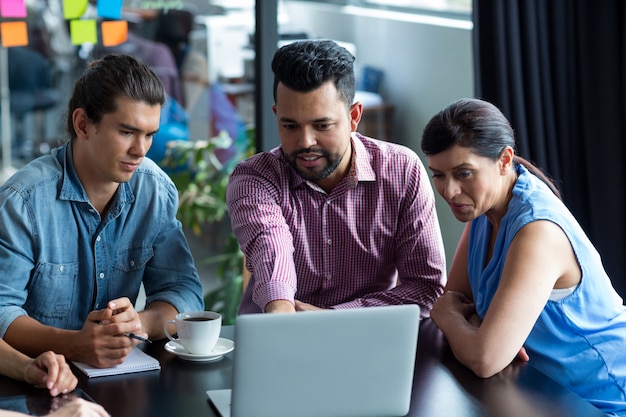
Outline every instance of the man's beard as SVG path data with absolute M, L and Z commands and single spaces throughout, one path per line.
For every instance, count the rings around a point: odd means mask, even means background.
M 292 167 L 300 176 L 309 181 L 315 182 L 326 178 L 335 171 L 342 161 L 343 155 L 336 153 L 332 154 L 329 152 L 321 149 L 307 148 L 309 149 L 299 150 L 287 155 L 287 160 Z M 326 166 L 323 166 L 320 171 L 314 171 L 306 169 L 301 169 L 297 164 L 297 157 L 301 154 L 305 154 L 310 153 L 321 154 L 323 158 L 327 161 Z

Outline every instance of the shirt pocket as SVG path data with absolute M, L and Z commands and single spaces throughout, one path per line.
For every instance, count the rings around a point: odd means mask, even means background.
M 140 247 L 131 247 L 117 250 L 113 266 L 117 270 L 123 272 L 127 272 L 140 271 L 144 269 L 147 263 L 153 257 L 153 250 L 152 246 L 144 246 Z
M 76 287 L 79 269 L 79 262 L 72 263 L 54 264 L 50 263 L 40 263 L 35 270 L 34 275 L 28 290 L 28 296 L 24 307 L 30 316 L 44 324 L 55 327 L 66 328 L 69 315 L 73 304 L 78 301 L 76 299 Z
M 129 247 L 121 249 L 116 252 L 111 272 L 111 276 L 108 282 L 109 299 L 113 299 L 125 296 L 129 298 L 133 303 L 135 302 L 142 282 L 144 278 L 144 273 L 148 262 L 153 256 L 154 252 L 152 246 L 142 246 L 138 247 Z

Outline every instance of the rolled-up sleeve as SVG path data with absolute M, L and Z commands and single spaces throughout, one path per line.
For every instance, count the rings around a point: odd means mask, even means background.
M 293 302 L 296 290 L 296 273 L 293 257 L 293 238 L 279 202 L 282 194 L 275 183 L 285 179 L 277 178 L 273 180 L 265 176 L 259 171 L 247 164 L 240 164 L 231 175 L 227 191 L 227 203 L 233 231 L 247 259 L 247 263 L 251 266 L 254 279 L 252 298 L 255 304 L 262 310 L 267 303 L 276 300 L 288 300 Z
M 27 314 L 23 307 L 28 295 L 27 286 L 34 264 L 31 246 L 32 227 L 26 219 L 30 218 L 27 206 L 19 194 L 12 189 L 4 187 L 0 191 L 0 334 L 2 338 L 10 324 L 18 317 Z

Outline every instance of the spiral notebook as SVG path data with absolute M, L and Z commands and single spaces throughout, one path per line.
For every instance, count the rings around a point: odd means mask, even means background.
M 96 368 L 81 362 L 73 361 L 74 365 L 90 378 L 139 372 L 154 370 L 160 370 L 160 364 L 158 360 L 149 355 L 136 346 L 127 357 L 123 363 L 112 367 L 104 368 Z

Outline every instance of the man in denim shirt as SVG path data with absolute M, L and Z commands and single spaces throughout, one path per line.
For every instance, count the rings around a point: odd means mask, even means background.
M 21 169 L 0 188 L 0 333 L 7 342 L 27 354 L 36 355 L 50 349 L 69 358 L 100 367 L 107 367 L 121 363 L 138 341 L 126 336 L 130 333 L 157 339 L 164 337 L 163 324 L 179 312 L 203 309 L 202 290 L 188 245 L 176 216 L 178 205 L 177 190 L 169 178 L 150 160 L 144 158 L 159 127 L 160 112 L 166 95 L 161 80 L 144 64 L 126 55 L 111 55 L 93 63 L 76 83 L 67 109 L 67 126 L 71 140 L 48 155 L 33 161 Z M 142 281 L 147 295 L 145 311 L 137 312 L 134 306 Z

